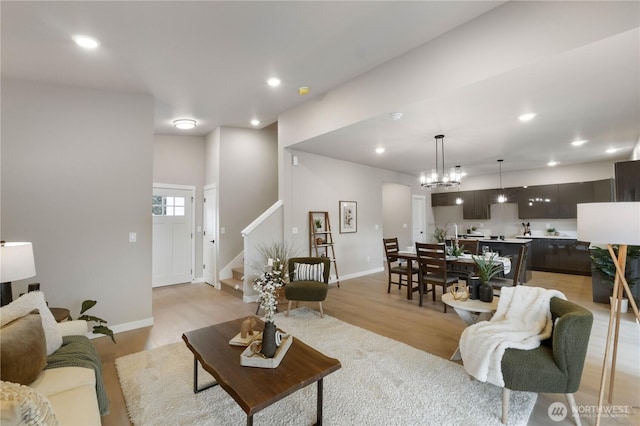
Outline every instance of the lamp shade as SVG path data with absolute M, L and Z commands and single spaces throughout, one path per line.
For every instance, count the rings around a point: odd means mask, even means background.
M 617 244 L 640 245 L 640 202 L 609 202 L 605 203 L 586 203 L 577 205 L 577 232 L 579 240 L 593 243 L 604 244 Z
M 33 252 L 32 243 L 26 242 L 8 242 L 0 247 L 0 282 L 11 282 L 32 277 L 36 275 Z

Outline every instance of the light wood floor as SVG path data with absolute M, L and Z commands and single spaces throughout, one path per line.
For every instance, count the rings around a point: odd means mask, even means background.
M 441 302 L 432 302 L 429 298 L 423 307 L 418 307 L 417 292 L 412 301 L 406 300 L 406 291 L 395 288 L 387 295 L 387 277 L 386 272 L 340 282 L 340 288 L 332 286 L 327 299 L 323 304 L 325 313 L 344 321 L 405 343 L 438 356 L 448 359 L 455 350 L 464 325 L 462 321 L 451 308 L 445 315 Z M 182 284 L 153 289 L 153 308 L 154 326 L 118 334 L 115 346 L 107 337 L 93 340 L 102 357 L 105 382 L 111 403 L 111 414 L 102 418 L 103 425 L 127 425 L 129 422 L 114 363 L 117 357 L 180 341 L 183 332 L 255 313 L 256 304 L 244 304 L 241 300 L 205 284 Z M 594 323 L 580 390 L 575 395 L 578 406 L 584 413 L 581 418 L 583 425 L 595 425 L 595 415 L 588 414 L 586 410 L 594 410 L 597 402 L 603 356 L 609 316 L 608 305 L 591 303 L 591 277 L 535 272 L 528 285 L 559 289 L 571 300 L 594 312 Z M 601 425 L 640 425 L 640 333 L 632 313 L 624 314 L 620 332 L 613 404 L 621 409 L 632 411 L 617 418 L 603 417 Z M 551 421 L 547 413 L 549 405 L 554 401 L 566 402 L 563 395 L 551 394 L 540 394 L 528 425 L 573 425 L 569 417 L 561 422 Z M 317 309 L 317 303 L 308 303 L 309 308 Z

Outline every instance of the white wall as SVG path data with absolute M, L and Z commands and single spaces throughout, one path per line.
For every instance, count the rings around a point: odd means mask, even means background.
M 383 183 L 382 188 L 383 229 L 383 238 L 398 238 L 399 247 L 405 247 L 413 244 L 412 235 L 412 208 L 411 189 L 409 186 L 392 183 Z
M 33 241 L 37 276 L 14 284 L 14 295 L 25 292 L 27 282 L 39 282 L 50 306 L 68 307 L 75 318 L 84 299 L 93 299 L 99 302 L 89 313 L 106 319 L 112 327 L 128 323 L 152 320 L 151 277 L 151 253 L 152 221 L 150 207 L 152 186 L 154 103 L 150 96 L 109 92 L 65 86 L 2 80 L 1 236 L 4 241 Z M 137 232 L 137 243 L 128 243 L 129 232 Z
M 153 162 L 153 182 L 157 183 L 196 186 L 196 190 L 194 206 L 195 212 L 195 262 L 194 279 L 202 278 L 202 254 L 203 246 L 202 242 L 203 192 L 205 177 L 205 154 L 206 138 L 199 136 L 181 136 L 155 135 L 154 139 Z
M 383 212 L 382 189 L 384 183 L 395 183 L 409 186 L 416 180 L 411 176 L 311 154 L 293 151 L 284 151 L 288 156 L 280 163 L 287 178 L 280 197 L 285 203 L 285 238 L 304 254 L 309 253 L 309 238 L 308 211 L 328 211 L 334 239 L 338 271 L 341 279 L 360 275 L 377 270 L 383 267 L 384 252 L 382 243 L 383 233 Z M 357 233 L 339 234 L 339 202 L 341 201 L 357 201 Z M 298 167 L 291 164 L 291 155 L 298 156 Z M 415 186 L 407 195 L 407 204 L 411 204 L 411 191 L 416 191 Z M 293 228 L 297 228 L 299 234 L 293 234 Z
M 243 251 L 243 240 L 240 232 L 277 200 L 277 163 L 277 123 L 260 130 L 228 127 L 218 128 L 206 138 L 205 155 L 207 159 L 205 175 L 207 184 L 217 184 L 217 197 L 219 234 L 217 240 L 218 257 L 217 262 L 219 271 Z

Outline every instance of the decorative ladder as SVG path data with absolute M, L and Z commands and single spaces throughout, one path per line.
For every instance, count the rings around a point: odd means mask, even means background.
M 328 212 L 324 211 L 309 211 L 309 256 L 322 257 L 329 257 L 330 261 L 330 265 L 333 265 L 336 278 L 337 286 L 340 287 L 340 284 L 335 254 L 334 244 Z M 319 221 L 320 227 L 316 227 L 316 221 Z

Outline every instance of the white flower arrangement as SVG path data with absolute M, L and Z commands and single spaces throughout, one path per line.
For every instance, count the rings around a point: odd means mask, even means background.
M 261 273 L 254 281 L 253 287 L 259 294 L 259 302 L 265 313 L 265 320 L 273 322 L 278 300 L 278 290 L 284 286 L 285 282 L 284 278 L 288 275 L 284 271 L 284 264 L 278 259 L 273 263 L 273 259 L 269 259 L 266 271 Z

